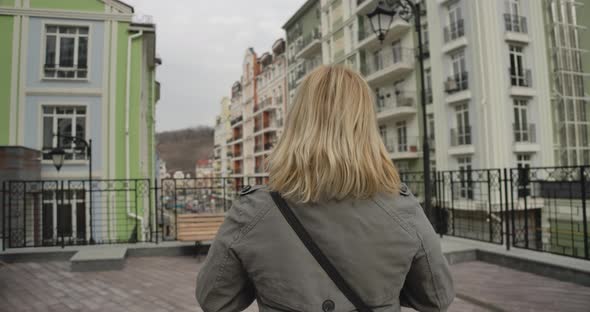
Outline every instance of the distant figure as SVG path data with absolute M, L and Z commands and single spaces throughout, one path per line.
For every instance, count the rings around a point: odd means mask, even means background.
M 408 306 L 420 311 L 446 311 L 455 297 L 453 282 L 437 236 L 416 199 L 400 181 L 399 176 L 379 135 L 371 89 L 359 74 L 342 66 L 320 66 L 308 75 L 301 84 L 291 106 L 283 133 L 269 158 L 269 186 L 245 187 L 229 212 L 212 245 L 197 278 L 196 297 L 204 311 L 242 311 L 257 299 L 260 311 L 399 311 L 401 306 Z M 309 251 L 305 244 L 313 241 L 325 258 Z M 294 219 L 298 220 L 310 237 L 299 236 Z M 292 211 L 295 218 L 289 218 L 287 211 Z M 334 270 L 325 269 L 330 262 Z

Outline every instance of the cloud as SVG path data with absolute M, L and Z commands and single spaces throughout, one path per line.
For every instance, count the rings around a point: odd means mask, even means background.
M 231 84 L 240 77 L 243 58 L 247 48 L 252 47 L 260 54 L 271 49 L 272 44 L 280 37 L 285 37 L 281 25 L 306 1 L 302 0 L 234 0 L 216 1 L 194 0 L 124 0 L 135 8 L 137 14 L 152 15 L 157 26 L 157 50 L 163 61 L 163 65 L 158 69 L 157 78 L 162 84 L 162 97 L 157 106 L 157 130 L 161 131 L 201 125 L 214 125 L 215 117 L 220 111 L 220 101 L 223 96 L 229 96 Z

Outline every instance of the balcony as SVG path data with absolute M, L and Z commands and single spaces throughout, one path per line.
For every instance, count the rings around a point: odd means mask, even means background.
M 465 36 L 464 20 L 460 19 L 446 27 L 444 27 L 444 43 L 442 49 L 442 53 L 448 53 L 456 50 L 467 45 L 467 39 Z
M 370 12 L 374 7 L 374 3 L 376 3 L 376 1 L 372 0 L 357 0 L 356 3 L 356 14 L 359 16 L 363 16 Z
M 528 124 L 513 123 L 514 148 L 515 152 L 535 152 L 540 150 L 540 146 L 537 144 L 536 135 L 536 124 L 526 123 Z
M 415 98 L 411 96 L 414 94 L 399 92 L 394 96 L 388 98 L 383 96 L 377 99 L 376 103 L 377 119 L 380 121 L 384 121 L 397 118 L 401 119 L 413 116 L 417 113 Z
M 516 96 L 524 96 L 531 97 L 535 95 L 535 90 L 531 88 L 533 87 L 532 78 L 532 73 L 530 69 L 514 68 L 509 68 L 508 75 L 509 73 L 510 89 L 511 95 Z
M 369 61 L 364 63 L 363 72 L 368 83 L 374 86 L 393 81 L 402 79 L 407 75 L 413 71 L 415 59 L 413 49 L 409 49 L 398 47 L 391 47 L 380 51 L 372 56 Z
M 451 129 L 451 146 L 454 147 L 464 145 L 470 145 L 472 144 L 471 135 L 471 128 L 470 126 L 466 126 L 462 128 Z
M 243 118 L 242 116 L 238 116 L 234 118 L 230 121 L 231 126 L 233 127 L 233 126 L 238 124 L 242 122 Z
M 410 24 L 402 19 L 396 16 L 394 18 L 384 39 L 382 43 L 379 41 L 376 34 L 373 31 L 367 19 L 363 26 L 359 26 L 358 41 L 357 48 L 359 49 L 374 50 L 387 45 L 404 34 L 411 28 Z
M 419 138 L 415 136 L 406 137 L 400 138 L 390 139 L 384 138 L 383 140 L 386 148 L 390 155 L 390 158 L 394 160 L 413 159 L 421 157 L 421 151 L 419 142 Z
M 254 113 L 264 111 L 270 108 L 274 108 L 272 98 L 268 98 L 255 105 L 254 108 Z
M 468 74 L 467 72 L 462 72 L 448 77 L 444 83 L 444 90 L 448 95 L 446 99 L 446 103 L 451 103 L 468 100 L 471 96 L 469 91 Z
M 472 143 L 472 130 L 470 126 L 465 126 L 461 128 L 451 129 L 450 132 L 451 144 L 451 148 L 449 148 L 448 153 L 452 155 L 468 154 L 472 154 L 476 151 Z
M 300 42 L 297 46 L 295 51 L 296 58 L 309 58 L 321 51 L 321 38 L 322 34 L 319 28 L 314 28 L 311 32 L 304 36 Z
M 514 32 L 518 33 L 527 34 L 528 33 L 526 17 L 510 14 L 504 14 L 505 28 L 506 32 Z
M 452 23 L 448 26 L 444 27 L 444 41 L 445 43 L 449 43 L 451 41 L 459 39 L 459 38 L 464 37 L 465 33 L 464 24 L 464 19 L 460 19 L 453 23 Z

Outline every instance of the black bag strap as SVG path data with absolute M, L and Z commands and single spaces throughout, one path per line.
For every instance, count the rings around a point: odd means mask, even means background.
M 290 208 L 287 203 L 278 192 L 271 192 L 271 197 L 289 224 L 296 233 L 305 246 L 322 268 L 345 296 L 356 308 L 360 312 L 372 312 L 372 310 L 359 296 L 344 279 L 318 246 L 298 219 Z

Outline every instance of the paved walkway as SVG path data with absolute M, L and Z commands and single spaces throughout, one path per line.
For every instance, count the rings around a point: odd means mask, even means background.
M 124 271 L 76 273 L 69 272 L 69 262 L 53 262 L 37 263 L 29 262 L 9 264 L 0 263 L 0 312 L 31 311 L 168 311 L 200 311 L 194 298 L 195 278 L 204 258 L 180 257 L 134 257 L 128 259 Z M 455 301 L 449 311 L 586 311 L 590 303 L 590 288 L 517 271 L 481 262 L 466 262 L 451 266 L 459 296 Z M 253 306 L 248 311 L 257 311 L 257 307 Z

